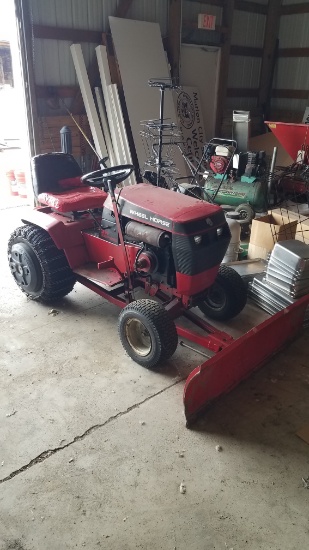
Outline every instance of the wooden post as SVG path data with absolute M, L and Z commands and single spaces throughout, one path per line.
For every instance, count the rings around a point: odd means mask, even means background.
M 277 41 L 279 30 L 280 17 L 282 0 L 269 0 L 265 30 L 262 62 L 260 76 L 259 90 L 258 105 L 264 109 L 265 109 L 270 97 L 272 82 L 276 51 L 277 49 Z
M 218 83 L 216 114 L 216 122 L 215 126 L 216 132 L 216 136 L 220 137 L 227 93 L 229 64 L 231 41 L 235 0 L 225 0 L 222 13 L 222 26 L 226 28 L 226 32 L 222 34 L 222 43 L 220 55 L 220 65 Z
M 120 0 L 118 7 L 114 16 L 122 18 L 126 17 L 127 13 L 130 8 L 132 4 L 133 0 Z
M 178 80 L 180 72 L 180 50 L 181 46 L 182 24 L 182 0 L 169 0 L 169 8 L 168 31 L 168 48 L 169 58 L 171 66 L 171 71 L 172 77 Z

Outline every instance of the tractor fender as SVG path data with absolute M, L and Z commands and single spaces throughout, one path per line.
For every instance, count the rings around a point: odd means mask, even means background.
M 44 212 L 37 210 L 33 210 L 22 219 L 22 222 L 26 224 L 32 224 L 42 228 L 48 233 L 54 242 L 58 249 L 69 249 L 76 246 L 84 244 L 84 241 L 82 235 L 81 230 L 86 228 L 83 223 L 73 222 L 72 224 L 70 219 L 60 219 L 51 213 Z

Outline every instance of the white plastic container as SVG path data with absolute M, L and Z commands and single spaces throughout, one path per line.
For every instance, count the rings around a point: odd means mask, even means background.
M 238 260 L 238 255 L 240 247 L 240 240 L 241 228 L 240 224 L 237 220 L 226 218 L 227 223 L 228 223 L 231 234 L 231 240 L 225 255 L 221 263 L 226 263 Z

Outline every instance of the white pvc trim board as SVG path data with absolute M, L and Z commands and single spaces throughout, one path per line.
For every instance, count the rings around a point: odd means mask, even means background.
M 96 98 L 102 126 L 103 132 L 104 135 L 108 153 L 110 166 L 114 166 L 116 164 L 114 152 L 109 128 L 106 114 L 105 109 L 103 96 L 100 88 L 96 87 L 95 90 Z
M 100 75 L 102 87 L 103 94 L 106 110 L 108 122 L 110 130 L 115 159 L 117 164 L 121 164 L 120 155 L 121 144 L 117 132 L 115 131 L 116 123 L 113 110 L 111 105 L 108 91 L 108 87 L 111 83 L 111 80 L 108 62 L 106 47 L 104 46 L 96 46 L 96 51 Z
M 98 115 L 95 105 L 83 56 L 82 50 L 80 44 L 72 44 L 70 47 L 73 60 L 77 76 L 83 99 L 89 123 L 96 151 L 100 158 L 107 156 L 107 150 Z
M 121 157 L 123 160 L 123 164 L 132 164 L 132 159 L 126 130 L 124 122 L 122 110 L 119 97 L 117 85 L 116 84 L 112 84 L 108 86 L 108 92 L 110 96 L 110 100 L 114 111 L 114 117 L 116 122 L 117 128 L 119 134 L 121 145 Z M 136 183 L 135 176 L 133 172 L 128 179 L 124 181 L 125 185 L 131 184 L 131 185 Z

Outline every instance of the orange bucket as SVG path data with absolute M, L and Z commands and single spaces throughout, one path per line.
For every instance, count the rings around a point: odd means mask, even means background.
M 18 193 L 18 188 L 15 176 L 14 170 L 12 169 L 13 170 L 8 170 L 6 173 L 6 175 L 9 185 L 11 195 L 18 196 L 19 192 Z
M 16 181 L 17 183 L 18 193 L 20 197 L 27 198 L 27 190 L 25 173 L 22 171 L 18 171 L 20 172 L 15 172 Z

